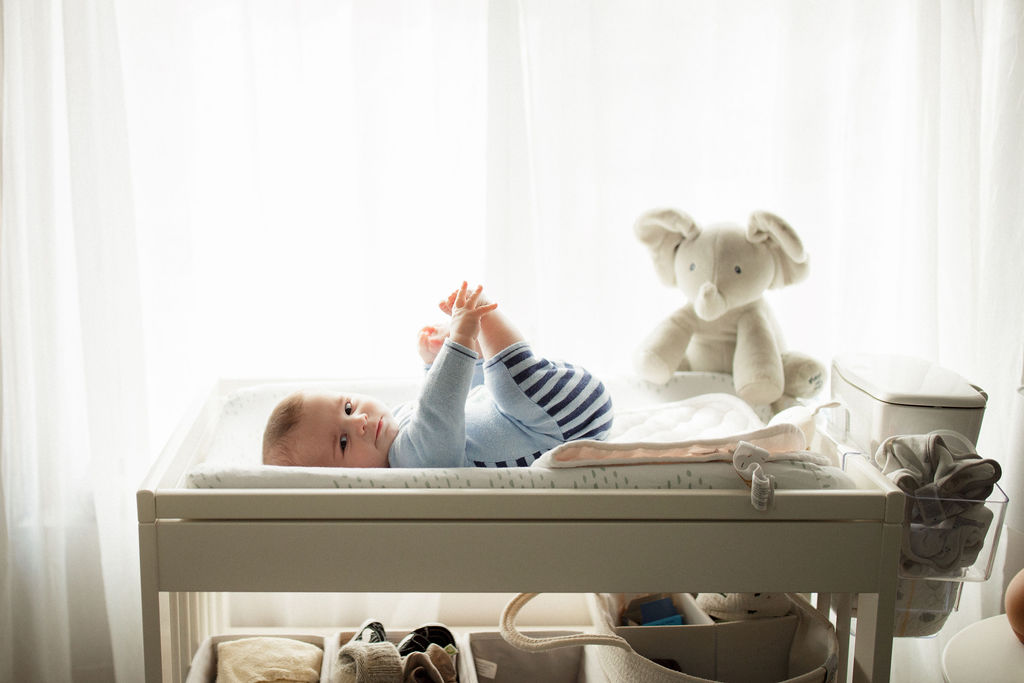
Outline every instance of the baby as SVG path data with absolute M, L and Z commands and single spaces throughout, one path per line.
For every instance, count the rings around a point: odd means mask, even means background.
M 394 411 L 370 396 L 348 393 L 294 392 L 275 407 L 268 420 L 263 439 L 264 464 L 329 467 L 512 467 L 529 465 L 547 450 L 572 439 L 606 439 L 612 420 L 611 399 L 603 384 L 584 369 L 536 357 L 520 333 L 497 308 L 497 304 L 488 302 L 479 286 L 470 292 L 465 282 L 439 305 L 451 317 L 447 333 L 431 326 L 420 331 L 420 354 L 430 366 L 417 400 L 399 405 Z

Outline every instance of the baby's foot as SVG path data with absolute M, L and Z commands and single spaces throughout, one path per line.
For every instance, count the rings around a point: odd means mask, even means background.
M 418 334 L 418 351 L 421 358 L 428 365 L 434 361 L 438 354 L 449 331 L 447 324 L 442 323 L 437 325 L 429 325 L 422 328 Z

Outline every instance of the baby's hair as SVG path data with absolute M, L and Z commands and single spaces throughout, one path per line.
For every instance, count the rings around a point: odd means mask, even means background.
M 302 415 L 304 398 L 302 392 L 295 392 L 286 397 L 277 405 L 269 416 L 263 437 L 263 464 L 284 466 L 295 464 L 289 450 L 285 446 L 285 439 L 289 433 L 299 421 Z

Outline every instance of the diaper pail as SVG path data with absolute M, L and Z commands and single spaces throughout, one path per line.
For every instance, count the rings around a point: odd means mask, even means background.
M 846 354 L 833 359 L 831 377 L 831 395 L 849 410 L 849 439 L 869 457 L 887 437 L 902 434 L 924 434 L 937 429 L 949 429 L 961 433 L 973 443 L 977 443 L 988 394 L 956 373 L 925 360 L 908 356 L 877 354 Z

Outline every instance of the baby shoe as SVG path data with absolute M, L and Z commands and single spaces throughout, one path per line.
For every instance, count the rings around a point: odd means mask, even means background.
M 375 643 L 387 641 L 386 631 L 380 622 L 369 619 L 359 626 L 350 642 L 356 642 Z
M 425 624 L 413 630 L 398 643 L 399 654 L 405 656 L 414 652 L 425 652 L 432 642 L 443 649 L 455 648 L 455 638 L 448 628 L 441 624 Z

